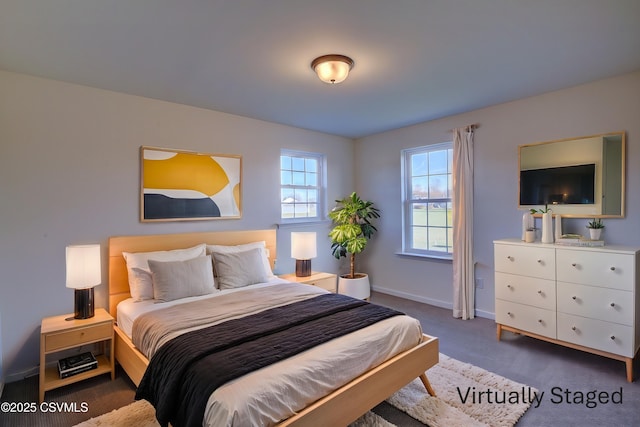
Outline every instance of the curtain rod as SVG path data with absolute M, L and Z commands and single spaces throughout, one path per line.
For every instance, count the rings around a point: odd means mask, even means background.
M 474 130 L 480 127 L 479 123 L 473 123 L 475 124 L 470 124 L 462 127 L 460 128 L 467 130 Z M 455 131 L 455 129 L 450 129 L 449 132 L 451 132 Z

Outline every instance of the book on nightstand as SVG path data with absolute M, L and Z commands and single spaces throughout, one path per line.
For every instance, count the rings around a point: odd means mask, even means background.
M 97 369 L 98 363 L 96 359 L 91 352 L 86 352 L 79 355 L 67 357 L 59 360 L 58 363 L 58 368 L 60 379 L 64 378 L 94 369 Z

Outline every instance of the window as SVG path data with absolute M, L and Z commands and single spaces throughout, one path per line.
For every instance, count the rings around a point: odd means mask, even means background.
M 280 159 L 281 201 L 281 219 L 287 221 L 305 221 L 322 219 L 324 210 L 324 179 L 325 161 L 324 156 L 320 154 L 282 150 Z
M 410 149 L 402 150 L 403 190 L 403 253 L 444 258 L 451 258 L 453 251 L 452 194 L 453 186 L 452 174 L 453 155 L 453 143 L 445 143 Z

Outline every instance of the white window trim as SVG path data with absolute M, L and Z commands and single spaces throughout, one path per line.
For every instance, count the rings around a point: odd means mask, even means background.
M 411 187 L 408 174 L 410 169 L 409 161 L 412 154 L 453 148 L 453 141 L 446 142 L 410 148 L 401 150 L 401 173 L 402 215 L 402 251 L 396 254 L 398 255 L 441 260 L 453 260 L 453 253 L 416 249 L 410 247 L 411 222 L 409 217 L 410 213 L 409 207 L 410 199 L 409 191 Z M 449 201 L 453 202 L 452 197 Z
M 327 164 L 326 155 L 321 153 L 287 149 L 280 149 L 279 163 L 279 172 L 281 172 L 281 156 L 303 157 L 316 158 L 319 164 L 319 186 L 317 187 L 319 191 L 318 198 L 318 217 L 288 218 L 282 218 L 281 204 L 279 201 L 280 219 L 280 226 L 300 224 L 307 224 L 318 223 L 327 221 L 327 202 L 326 198 L 327 176 Z M 279 174 L 279 196 L 283 187 L 280 173 Z

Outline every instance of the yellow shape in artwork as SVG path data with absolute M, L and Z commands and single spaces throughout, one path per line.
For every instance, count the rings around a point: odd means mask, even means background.
M 144 166 L 143 187 L 151 189 L 173 189 L 198 191 L 208 196 L 212 196 L 228 185 L 229 180 L 223 168 L 210 156 L 179 153 L 169 159 L 159 160 L 144 159 Z

